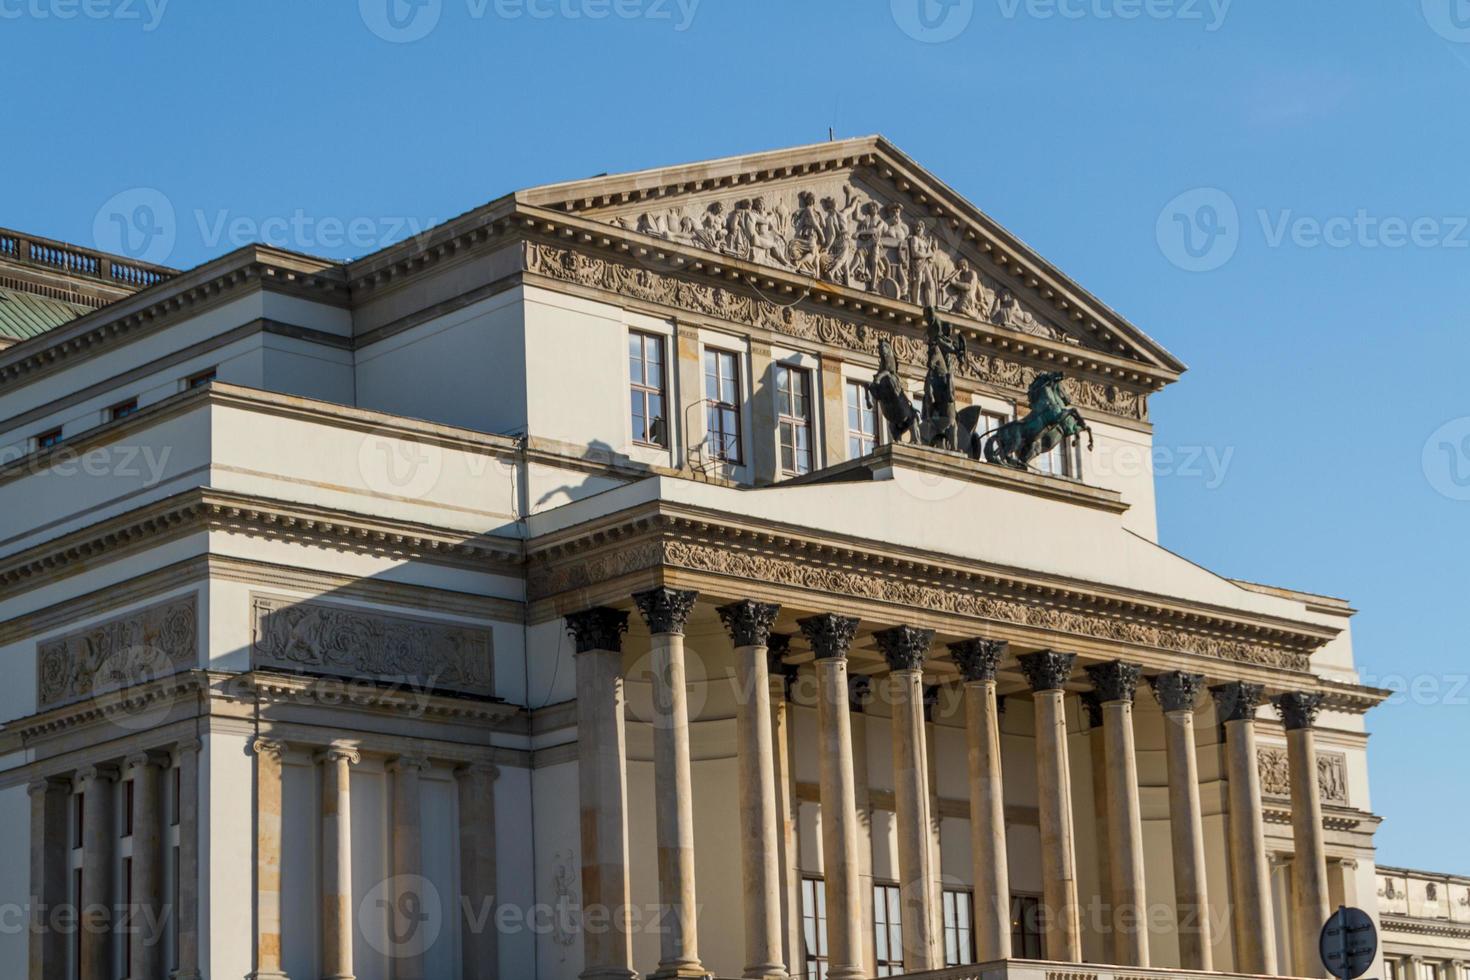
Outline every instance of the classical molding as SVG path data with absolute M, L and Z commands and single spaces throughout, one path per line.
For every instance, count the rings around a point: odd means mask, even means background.
M 192 669 L 199 660 L 197 596 L 193 592 L 37 645 L 37 702 L 38 712 L 104 694 L 136 687 L 152 680 Z
M 1179 671 L 1173 671 L 1150 677 L 1149 683 L 1158 702 L 1166 714 L 1182 711 L 1193 712 L 1197 705 L 1199 694 L 1205 689 L 1206 677 L 1202 674 Z
M 345 761 L 350 765 L 361 764 L 361 753 L 358 743 L 338 740 L 313 754 L 313 761 L 319 764 L 334 764 L 341 761 Z
M 1122 661 L 1112 661 L 1107 663 L 1088 665 L 1085 670 L 1101 702 L 1105 704 L 1119 702 L 1133 703 L 1142 671 L 1140 666 Z
M 753 600 L 742 600 L 735 603 L 719 607 L 717 612 L 730 635 L 734 647 L 768 647 L 772 628 L 781 608 L 774 603 L 764 603 Z
M 1231 682 L 1211 687 L 1210 691 L 1215 701 L 1217 713 L 1222 723 L 1254 720 L 1258 707 L 1264 702 L 1265 692 L 1263 685 L 1241 682 Z
M 487 697 L 493 696 L 493 632 L 488 628 L 389 614 L 357 607 L 257 594 L 251 596 L 252 625 L 251 660 L 253 668 L 317 675 L 412 683 L 415 687 Z
M 1062 691 L 1070 679 L 1076 663 L 1077 658 L 1075 654 L 1052 651 L 1041 651 L 1018 657 L 1018 662 L 1024 675 L 1034 692 Z
M 1323 706 L 1324 696 L 1319 693 L 1289 692 L 1272 698 L 1272 702 L 1282 718 L 1287 731 L 1310 730 L 1315 724 L 1317 716 Z
M 1263 797 L 1289 800 L 1291 795 L 1290 767 L 1288 753 L 1283 746 L 1258 746 L 1257 762 Z M 1324 804 L 1344 806 L 1352 805 L 1349 796 L 1346 753 L 1318 752 L 1315 758 L 1321 799 Z
M 947 645 L 952 659 L 966 682 L 996 681 L 1000 661 L 1008 654 L 1009 644 L 1003 641 L 976 638 Z
M 874 638 L 891 671 L 922 671 L 935 631 L 907 626 L 898 626 L 874 633 Z
M 660 587 L 635 594 L 633 599 L 645 621 L 651 634 L 683 634 L 698 598 L 698 593 L 694 591 Z
M 859 619 L 830 613 L 801 619 L 798 624 L 812 649 L 816 660 L 845 660 L 859 625 Z
M 597 607 L 565 616 L 567 628 L 574 638 L 576 652 L 580 654 L 595 651 L 621 653 L 623 636 L 628 628 L 629 612 L 605 607 Z

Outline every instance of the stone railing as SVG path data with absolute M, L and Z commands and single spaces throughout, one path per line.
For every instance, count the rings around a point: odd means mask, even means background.
M 1249 974 L 1202 972 L 1169 969 L 1125 967 L 1015 960 L 956 967 L 925 973 L 903 974 L 905 980 L 1177 980 L 1181 977 L 1202 978 L 1219 978 L 1223 980 L 1260 980 Z
M 107 253 L 6 229 L 0 228 L 0 258 L 57 271 L 68 275 L 88 278 L 131 289 L 141 289 L 169 278 L 176 274 L 174 269 L 122 259 Z

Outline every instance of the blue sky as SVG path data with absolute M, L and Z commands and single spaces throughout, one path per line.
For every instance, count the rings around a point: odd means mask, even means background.
M 1 225 L 117 248 L 122 230 L 106 220 L 122 206 L 165 200 L 175 219 L 159 260 L 188 267 L 255 236 L 317 254 L 348 257 L 521 186 L 789 145 L 880 131 L 1192 365 L 1186 379 L 1155 400 L 1158 443 L 1174 455 L 1158 486 L 1164 543 L 1223 574 L 1352 598 L 1359 663 L 1370 681 L 1417 686 L 1371 716 L 1374 809 L 1387 819 L 1379 836 L 1381 862 L 1470 874 L 1470 785 L 1461 756 L 1470 746 L 1470 661 L 1466 648 L 1470 475 L 1470 389 L 1465 376 L 1470 270 L 1470 3 L 1465 0 L 922 0 L 829 0 L 414 0 L 361 0 L 0 0 Z M 1194 454 L 1221 465 L 1182 465 Z

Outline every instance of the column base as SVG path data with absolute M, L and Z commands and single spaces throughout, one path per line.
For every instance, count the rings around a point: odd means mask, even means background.
M 637 980 L 637 973 L 629 969 L 615 968 L 600 968 L 582 972 L 579 976 L 579 980 Z
M 700 964 L 692 965 L 661 967 L 654 972 L 649 974 L 647 980 L 714 980 L 713 975 Z
M 743 975 L 744 980 L 790 980 L 790 975 L 784 967 L 779 964 L 770 964 L 766 966 L 747 968 Z
M 197 970 L 190 970 L 188 971 L 173 971 L 169 976 L 169 980 L 203 980 L 202 974 Z
M 267 972 L 257 971 L 251 973 L 246 976 L 246 980 L 291 980 L 284 972 Z

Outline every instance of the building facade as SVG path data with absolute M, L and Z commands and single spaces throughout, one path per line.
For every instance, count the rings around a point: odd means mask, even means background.
M 1222 578 L 1171 553 L 1156 540 L 1150 397 L 1182 375 L 1184 364 L 881 138 L 867 138 L 520 191 L 366 258 L 343 264 L 256 245 L 182 272 L 0 231 L 0 514 L 0 648 L 9 682 L 0 694 L 0 810 L 11 833 L 0 860 L 0 886 L 21 927 L 0 931 L 4 975 L 38 978 L 512 978 L 980 976 L 1097 980 L 1185 971 L 1321 977 L 1316 935 L 1330 907 L 1358 904 L 1398 930 L 1375 859 L 1364 715 L 1383 698 L 1354 672 L 1349 604 L 1310 593 Z M 1064 439 L 1019 470 L 965 453 L 1033 411 L 1053 372 L 1095 441 Z M 939 438 L 929 424 L 948 387 L 964 424 Z M 1436 945 L 1446 972 L 1414 980 L 1467 980 L 1464 964 Z

